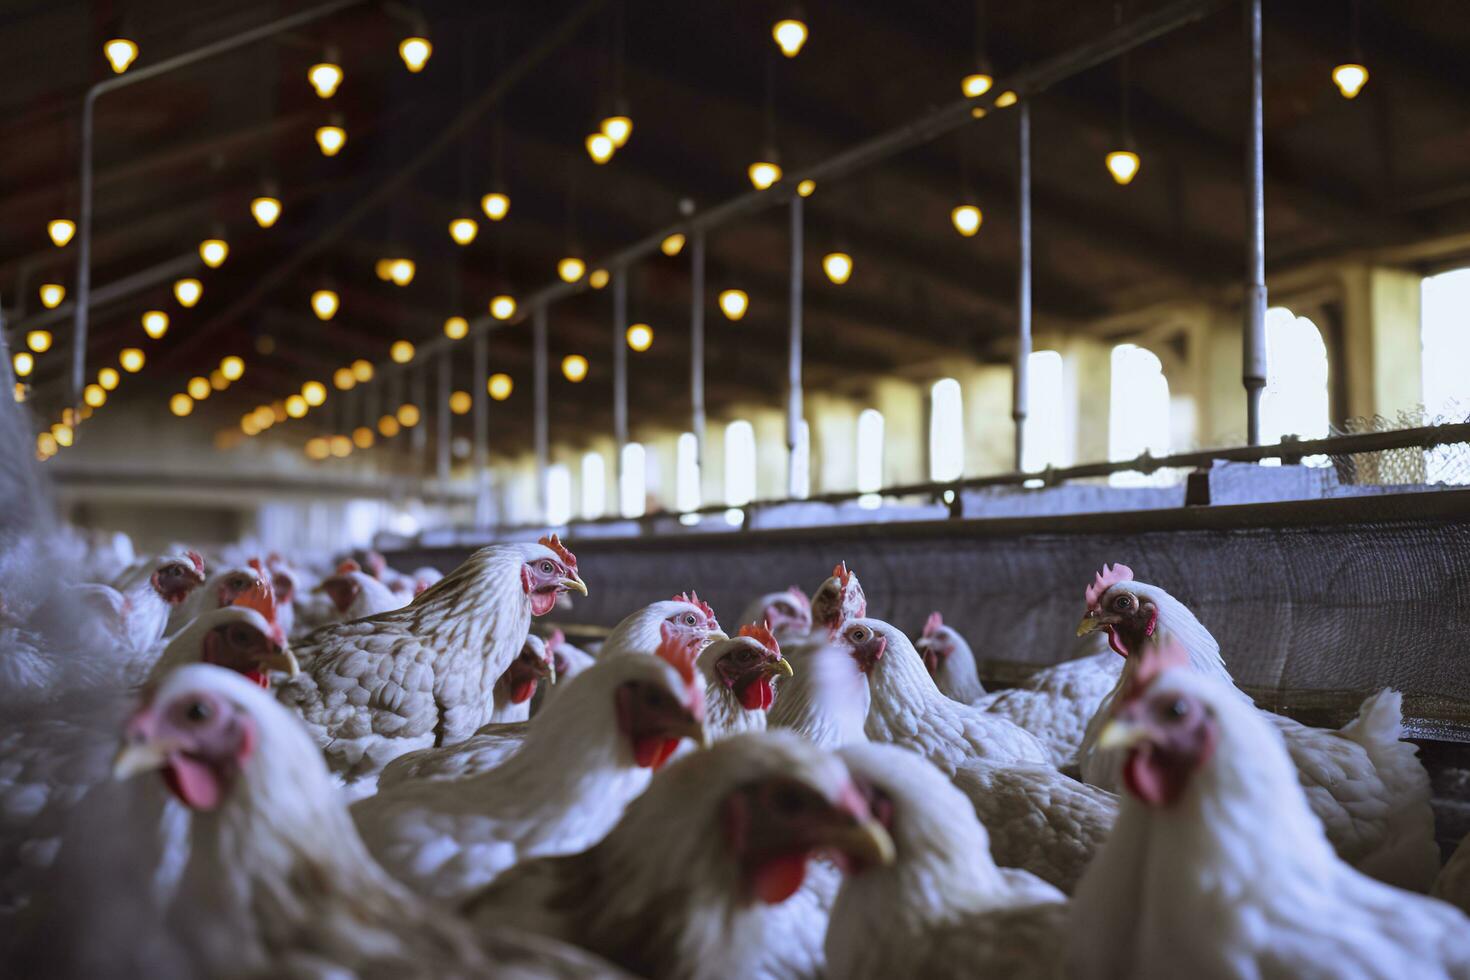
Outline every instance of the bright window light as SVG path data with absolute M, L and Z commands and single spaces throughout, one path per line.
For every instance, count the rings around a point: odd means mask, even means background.
M 1062 357 L 1057 351 L 1041 350 L 1030 353 L 1028 361 L 1029 391 L 1024 433 L 1022 467 L 1024 471 L 1033 472 L 1065 464 L 1066 458 L 1064 405 L 1065 397 L 1064 369 Z
M 589 452 L 583 456 L 581 466 L 582 516 L 587 519 L 597 519 L 605 514 L 606 488 L 606 474 L 605 459 L 601 453 Z
M 626 518 L 635 518 L 642 517 L 646 510 L 646 491 L 647 465 L 645 448 L 640 443 L 629 443 L 623 448 L 619 498 L 621 515 Z
M 795 452 L 790 464 L 793 468 L 788 488 L 793 499 L 805 499 L 810 496 L 811 484 L 810 477 L 811 461 L 810 426 L 806 420 L 802 419 L 797 427 Z
M 1421 325 L 1423 403 L 1426 423 L 1463 421 L 1470 416 L 1470 356 L 1470 269 L 1461 269 L 1423 279 L 1422 286 Z M 1448 447 L 1426 449 L 1426 478 L 1430 483 L 1465 482 L 1470 480 L 1463 467 L 1451 467 Z
M 929 441 L 930 479 L 937 482 L 953 481 L 962 477 L 964 462 L 963 403 L 960 383 L 954 378 L 944 378 L 931 387 Z
M 1146 450 L 1154 456 L 1166 455 L 1170 451 L 1171 407 L 1169 387 L 1159 358 L 1149 350 L 1132 344 L 1122 344 L 1113 348 L 1111 359 L 1111 385 L 1109 423 L 1109 459 L 1116 461 L 1134 459 Z M 1108 482 L 1118 486 L 1165 486 L 1172 477 L 1166 470 L 1149 475 L 1135 472 L 1112 473 Z
M 1261 438 L 1263 444 L 1275 443 L 1288 434 L 1309 440 L 1326 437 L 1329 431 L 1328 359 L 1325 344 L 1319 330 L 1309 318 L 1297 316 L 1283 306 L 1268 309 L 1266 318 L 1267 382 L 1261 401 Z M 1308 465 L 1326 465 L 1327 457 L 1317 456 L 1302 460 Z
M 885 422 L 882 414 L 875 409 L 865 409 L 858 416 L 856 430 L 856 478 L 857 490 L 865 496 L 858 502 L 864 507 L 875 507 L 882 501 L 878 494 L 883 485 L 883 469 Z
M 747 420 L 734 420 L 727 425 L 725 431 L 725 503 L 732 508 L 741 507 L 753 500 L 756 492 L 757 464 L 754 426 Z
M 566 524 L 570 519 L 572 511 L 572 490 L 570 468 L 563 464 L 554 464 L 548 467 L 546 478 L 547 507 L 546 522 L 550 525 L 557 526 Z
M 683 513 L 697 510 L 701 504 L 700 470 L 698 456 L 698 441 L 695 433 L 685 432 L 678 437 L 676 448 L 676 508 Z

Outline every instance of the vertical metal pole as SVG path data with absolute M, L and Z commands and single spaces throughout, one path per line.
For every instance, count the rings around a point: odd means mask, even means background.
M 437 409 L 436 474 L 441 494 L 446 494 L 450 470 L 452 429 L 451 424 L 452 416 L 449 404 L 451 393 L 451 372 L 452 368 L 448 350 L 439 355 L 438 362 Z
M 476 484 L 475 523 L 477 527 L 485 527 L 489 522 L 488 433 L 488 399 L 487 386 L 488 364 L 488 338 L 483 332 L 474 337 L 473 348 L 473 463 Z
M 1247 408 L 1247 437 L 1250 445 L 1259 445 L 1261 440 L 1260 406 L 1267 373 L 1265 331 L 1267 296 L 1265 273 L 1263 143 L 1262 26 L 1261 0 L 1245 0 L 1246 29 L 1251 61 L 1250 100 L 1246 159 L 1247 253 L 1243 333 L 1243 384 L 1246 390 Z
M 420 480 L 424 476 L 429 422 L 429 407 L 427 403 L 427 366 L 421 364 L 412 369 L 409 380 L 409 399 L 419 411 L 420 415 L 419 423 L 412 431 L 410 443 L 414 461 L 415 476 Z
M 549 465 L 548 370 L 547 336 L 548 332 L 548 314 L 546 306 L 540 306 L 535 312 L 533 323 L 533 439 L 537 477 L 538 508 L 543 520 L 547 520 L 548 502 L 547 470 Z
M 90 269 L 93 214 L 93 144 L 96 89 L 91 89 L 84 98 L 81 139 L 81 151 L 82 159 L 78 224 L 78 265 L 75 298 L 72 362 L 68 404 L 75 408 L 80 408 L 85 376 L 90 298 Z
M 622 491 L 624 464 L 624 451 L 628 441 L 627 389 L 627 350 L 625 340 L 627 321 L 627 284 L 628 270 L 625 266 L 614 273 L 614 317 L 612 336 L 614 404 L 613 408 L 615 441 L 617 457 L 616 466 L 618 512 L 622 514 L 626 503 L 622 498 Z
M 1032 348 L 1032 225 L 1031 202 L 1031 153 L 1029 100 L 1020 104 L 1018 119 L 1018 203 L 1019 261 L 1017 295 L 1017 342 L 1013 375 L 1013 411 L 1015 446 L 1015 469 L 1020 472 L 1024 455 L 1024 433 L 1029 401 L 1029 358 Z
M 786 411 L 786 438 L 788 453 L 787 496 L 792 499 L 798 496 L 797 476 L 798 472 L 797 450 L 799 441 L 799 431 L 803 417 L 802 347 L 803 341 L 803 262 L 804 200 L 799 196 L 792 196 L 790 206 L 790 280 L 788 369 Z
M 691 429 L 696 439 L 696 463 L 702 473 L 706 430 L 705 374 L 705 231 L 701 228 L 694 232 L 691 259 L 691 274 L 692 282 L 690 342 L 691 356 L 690 374 L 691 404 Z

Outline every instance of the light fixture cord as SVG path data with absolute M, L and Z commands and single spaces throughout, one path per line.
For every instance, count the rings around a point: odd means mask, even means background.
M 1133 142 L 1131 128 L 1130 97 L 1130 56 L 1126 52 L 1119 57 L 1119 73 L 1122 137 L 1125 150 L 1133 150 Z M 1124 4 L 1120 2 L 1114 5 L 1115 26 L 1121 27 L 1124 17 Z
M 774 152 L 776 140 L 775 133 L 775 116 L 774 97 L 775 79 L 775 54 L 768 50 L 766 57 L 766 68 L 764 110 L 765 146 Z

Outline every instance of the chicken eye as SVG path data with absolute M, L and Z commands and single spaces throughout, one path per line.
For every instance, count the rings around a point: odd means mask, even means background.
M 543 561 L 541 565 L 541 571 L 545 574 L 550 575 L 555 573 L 555 566 L 549 561 Z
M 1165 715 L 1171 720 L 1177 720 L 1185 717 L 1188 713 L 1188 704 L 1183 698 L 1179 698 L 1170 703 L 1165 709 Z
M 187 721 L 194 723 L 201 723 L 206 721 L 212 716 L 212 708 L 205 702 L 197 700 L 190 703 L 186 706 L 184 714 Z
M 787 815 L 798 813 L 807 808 L 808 800 L 805 794 L 795 787 L 783 785 L 775 788 L 771 794 L 770 799 L 772 808 Z
M 748 663 L 755 658 L 755 654 L 750 648 L 742 648 L 736 652 L 736 661 L 743 663 Z
M 251 630 L 239 625 L 231 626 L 228 636 L 229 641 L 231 645 L 237 648 L 242 648 L 250 645 L 253 638 L 253 634 Z
M 660 691 L 651 687 L 645 687 L 643 690 L 643 700 L 649 705 L 661 705 L 665 700 L 665 695 Z
M 1117 597 L 1114 601 L 1114 608 L 1120 611 L 1125 611 L 1131 608 L 1133 604 L 1133 597 L 1128 594 L 1124 594 Z
M 863 642 L 867 637 L 867 633 L 865 629 L 861 628 L 856 628 L 848 635 L 853 642 L 858 643 Z

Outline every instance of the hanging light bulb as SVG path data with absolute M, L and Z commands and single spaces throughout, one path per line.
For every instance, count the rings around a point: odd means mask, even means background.
M 473 242 L 478 232 L 478 224 L 472 219 L 463 217 L 452 220 L 449 225 L 449 232 L 452 239 L 461 246 L 465 246 Z
M 12 364 L 14 372 L 17 377 L 27 377 L 32 373 L 35 363 L 34 355 L 27 351 L 18 351 L 12 355 Z
M 579 281 L 585 273 L 586 266 L 582 259 L 572 256 L 568 256 L 561 259 L 556 266 L 559 277 L 565 282 L 572 283 Z
M 314 65 L 308 71 L 308 80 L 320 98 L 325 99 L 331 98 L 336 92 L 343 79 L 343 72 L 340 66 L 332 61 L 328 60 Z
M 333 376 L 333 384 L 338 390 L 345 391 L 350 390 L 357 384 L 357 380 L 350 368 L 346 367 L 342 367 L 335 370 Z
M 961 85 L 963 94 L 969 98 L 975 98 L 983 95 L 990 90 L 993 84 L 993 79 L 991 75 L 982 71 L 978 71 L 963 77 Z
M 482 209 L 490 221 L 499 221 L 505 218 L 509 211 L 510 201 L 509 196 L 502 192 L 494 191 L 484 195 L 481 200 Z
M 1332 79 L 1345 99 L 1354 99 L 1366 84 L 1369 78 L 1368 70 L 1362 64 L 1354 63 L 1345 63 L 1335 66 L 1332 72 Z
M 223 239 L 212 238 L 202 241 L 199 247 L 200 257 L 209 268 L 217 268 L 224 263 L 228 255 L 228 245 Z
M 54 309 L 64 301 L 66 293 L 65 287 L 59 284 L 49 283 L 41 286 L 39 292 L 41 303 L 46 309 Z
M 957 232 L 965 237 L 973 237 L 979 230 L 983 221 L 983 214 L 980 208 L 972 204 L 961 204 L 951 210 L 951 220 Z
M 181 393 L 176 393 L 170 398 L 169 405 L 170 410 L 175 416 L 182 417 L 189 415 L 193 411 L 194 403 L 188 394 Z
M 415 274 L 416 266 L 413 260 L 405 258 L 392 259 L 389 271 L 391 281 L 401 287 L 405 287 L 411 283 Z
M 393 343 L 390 349 L 390 357 L 395 363 L 406 364 L 412 361 L 415 351 L 413 344 L 405 340 L 400 340 Z
M 309 406 L 318 407 L 324 404 L 328 394 L 325 385 L 318 381 L 312 380 L 303 384 L 301 394 Z
M 67 422 L 54 424 L 51 428 L 51 433 L 58 445 L 62 447 L 68 447 L 72 446 L 74 433 L 71 424 Z
M 131 373 L 138 373 L 145 364 L 144 352 L 137 348 L 124 348 L 119 353 L 119 362 L 124 371 Z
M 610 275 L 607 269 L 598 268 L 592 271 L 588 278 L 589 285 L 596 290 L 604 289 L 610 280 Z
M 186 391 L 196 402 L 207 399 L 213 390 L 208 378 L 201 376 L 195 376 L 189 380 L 186 386 Z
M 345 129 L 335 117 L 333 123 L 318 127 L 315 132 L 315 138 L 322 154 L 328 157 L 335 157 L 344 146 L 347 139 L 347 134 Z
M 671 234 L 664 238 L 660 245 L 660 249 L 664 255 L 671 257 L 677 256 L 682 250 L 686 242 L 686 235 L 677 232 Z
M 570 382 L 577 383 L 585 379 L 588 372 L 588 363 L 586 358 L 579 354 L 570 354 L 563 358 L 561 366 L 564 377 Z
M 724 315 L 731 321 L 740 321 L 747 311 L 749 302 L 748 295 L 745 291 L 733 288 L 722 291 L 718 298 L 719 305 Z
M 191 308 L 198 303 L 202 295 L 202 284 L 198 279 L 186 278 L 175 282 L 173 289 L 176 300 L 182 307 Z
M 1107 154 L 1105 158 L 1106 167 L 1117 184 L 1122 185 L 1128 185 L 1137 174 L 1141 166 L 1139 155 L 1131 150 L 1116 150 Z
M 496 401 L 503 401 L 510 397 L 513 390 L 513 382 L 511 377 L 504 373 L 496 373 L 487 380 L 487 394 Z
M 391 281 L 392 277 L 392 268 L 394 260 L 387 258 L 380 258 L 375 263 L 374 268 L 376 276 L 382 281 Z
M 69 219 L 60 218 L 49 221 L 47 225 L 48 234 L 56 247 L 65 247 L 71 240 L 75 232 L 75 223 Z
M 797 192 L 800 197 L 805 198 L 810 197 L 814 192 L 816 188 L 816 182 L 809 178 L 800 181 L 797 186 Z
M 37 448 L 39 453 L 48 458 L 56 452 L 58 448 L 58 444 L 53 434 L 48 431 L 39 433 L 37 437 Z
M 224 377 L 231 382 L 237 381 L 242 377 L 245 370 L 245 363 L 241 357 L 234 355 L 230 355 L 222 358 L 219 368 Z
M 304 397 L 298 394 L 294 394 L 285 399 L 285 410 L 287 415 L 292 418 L 297 419 L 304 417 L 309 413 L 310 406 Z
M 329 289 L 319 289 L 312 294 L 310 302 L 313 310 L 318 319 L 325 321 L 332 320 L 339 308 L 340 302 L 338 294 L 334 291 Z
M 493 298 L 489 306 L 490 313 L 496 319 L 502 321 L 508 320 L 515 314 L 517 306 L 515 299 L 508 295 L 502 294 Z
M 103 367 L 97 372 L 98 383 L 104 390 L 109 391 L 115 390 L 118 386 L 120 382 L 120 376 L 115 368 L 107 367 Z
M 107 40 L 103 46 L 104 55 L 115 73 L 120 75 L 126 72 L 137 57 L 139 52 L 138 45 L 129 38 L 119 36 Z
M 211 387 L 214 391 L 222 391 L 228 388 L 230 383 L 219 368 L 216 368 L 210 372 L 208 380 Z
M 424 68 L 432 54 L 432 45 L 426 36 L 411 36 L 401 41 L 398 50 L 405 65 L 411 73 L 418 73 Z
M 585 140 L 586 149 L 592 160 L 599 165 L 606 164 L 612 157 L 616 149 L 616 145 L 612 139 L 604 133 L 599 131 L 588 135 Z
M 166 334 L 169 326 L 169 317 L 164 311 L 151 310 L 144 313 L 141 319 L 143 328 L 148 337 L 155 340 L 160 339 Z
M 104 405 L 107 399 L 107 393 L 100 385 L 93 383 L 87 385 L 84 389 L 83 396 L 83 400 L 85 404 L 93 408 L 99 408 Z
M 350 439 L 345 435 L 338 434 L 331 437 L 330 442 L 331 456 L 338 458 L 345 458 L 351 454 L 353 447 Z
M 454 316 L 446 319 L 443 327 L 444 333 L 450 340 L 459 340 L 464 338 L 468 332 L 468 321 L 463 317 Z
M 412 428 L 417 425 L 421 418 L 420 411 L 417 406 L 411 403 L 405 403 L 398 408 L 396 415 L 398 421 L 403 428 Z
M 647 323 L 636 323 L 628 327 L 626 334 L 626 340 L 629 348 L 636 352 L 646 352 L 651 346 L 655 335 L 652 329 Z
M 778 21 L 773 25 L 772 32 L 773 37 L 784 55 L 789 58 L 793 58 L 798 55 L 808 37 L 808 30 L 806 24 L 801 20 L 794 17 Z
M 618 111 L 602 120 L 600 127 L 601 132 L 613 142 L 615 149 L 620 149 L 624 147 L 631 135 L 633 123 L 625 108 L 619 105 Z
M 304 451 L 307 457 L 315 461 L 321 461 L 327 459 L 330 455 L 330 443 L 325 437 L 317 436 L 308 440 L 305 446 Z
M 260 196 L 253 199 L 250 206 L 252 216 L 261 228 L 270 228 L 275 224 L 282 212 L 282 203 L 278 198 L 267 196 Z
M 367 383 L 372 381 L 374 376 L 374 369 L 372 364 L 368 361 L 364 359 L 356 359 L 351 365 L 351 369 L 356 380 L 360 383 Z
M 853 264 L 850 254 L 839 251 L 835 251 L 825 255 L 822 261 L 823 270 L 831 282 L 838 285 L 845 284 L 849 279 L 853 270 Z
M 360 449 L 369 449 L 374 445 L 375 437 L 373 430 L 365 426 L 360 426 L 354 429 L 351 437 L 354 445 Z
M 51 333 L 44 329 L 35 329 L 28 332 L 26 336 L 26 345 L 37 354 L 44 353 L 51 348 L 53 339 Z
M 381 435 L 386 438 L 391 438 L 399 434 L 401 427 L 396 417 L 391 414 L 384 414 L 378 421 L 378 430 Z
M 450 395 L 448 402 L 451 412 L 456 415 L 465 415 L 472 409 L 473 399 L 469 391 L 457 390 Z
M 767 189 L 779 181 L 782 176 L 782 168 L 772 160 L 756 161 L 748 166 L 748 176 L 753 186 L 759 190 Z
M 1008 90 L 1001 93 L 996 99 L 994 103 L 995 107 L 1000 108 L 1007 108 L 1014 105 L 1018 102 L 1018 96 L 1016 92 Z

